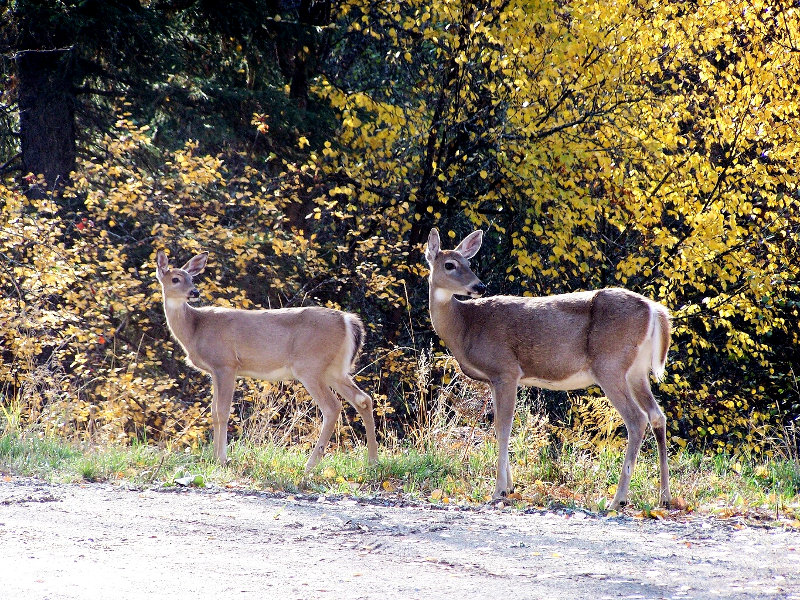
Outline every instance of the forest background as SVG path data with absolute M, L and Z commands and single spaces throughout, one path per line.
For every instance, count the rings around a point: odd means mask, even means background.
M 422 248 L 432 225 L 451 246 L 476 227 L 486 230 L 484 246 L 472 265 L 492 293 L 543 295 L 619 284 L 665 303 L 674 315 L 674 334 L 665 382 L 655 392 L 667 414 L 672 446 L 722 453 L 769 455 L 779 443 L 797 453 L 800 280 L 800 171 L 797 166 L 800 120 L 800 5 L 795 1 L 511 0 L 342 1 L 292 0 L 213 2 L 198 0 L 17 0 L 0 3 L 0 287 L 0 402 L 5 412 L 48 432 L 124 444 L 135 440 L 192 448 L 208 440 L 210 382 L 185 365 L 182 350 L 168 335 L 154 273 L 156 250 L 163 247 L 178 265 L 200 251 L 210 251 L 209 267 L 199 283 L 205 302 L 246 308 L 327 305 L 359 313 L 369 329 L 357 379 L 375 398 L 380 437 L 402 439 L 429 419 L 428 408 L 443 399 L 458 421 L 481 416 L 487 390 L 464 379 L 430 328 Z M 521 403 L 558 423 L 613 440 L 625 429 L 597 392 L 530 392 Z M 265 419 L 299 444 L 313 440 L 316 418 L 297 419 L 298 386 L 242 381 L 231 431 L 235 436 L 252 411 L 270 407 Z M 362 437 L 352 410 L 337 430 L 336 444 L 348 446 Z

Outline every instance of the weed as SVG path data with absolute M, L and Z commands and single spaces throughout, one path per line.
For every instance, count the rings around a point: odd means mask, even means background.
M 418 416 L 402 440 L 387 430 L 382 433 L 379 462 L 367 466 L 365 449 L 345 419 L 340 420 L 327 455 L 316 469 L 305 475 L 304 468 L 311 443 L 317 438 L 320 421 L 312 401 L 300 384 L 249 383 L 252 402 L 242 405 L 238 420 L 243 434 L 230 442 L 229 463 L 223 467 L 215 461 L 210 443 L 199 443 L 189 447 L 167 440 L 158 447 L 144 442 L 141 436 L 129 443 L 115 444 L 106 436 L 51 426 L 57 419 L 41 410 L 32 422 L 19 405 L 5 397 L 0 412 L 0 471 L 59 481 L 102 481 L 123 479 L 139 485 L 173 485 L 189 476 L 191 485 L 239 486 L 295 492 L 306 490 L 324 494 L 405 494 L 435 502 L 455 501 L 482 504 L 492 495 L 496 473 L 497 449 L 491 423 L 491 402 L 486 386 L 463 377 L 453 361 L 443 362 L 430 351 L 419 354 L 415 400 Z M 517 407 L 510 449 L 518 502 L 540 506 L 554 503 L 603 511 L 615 490 L 624 451 L 624 439 L 602 402 L 582 399 L 568 430 L 562 424 L 550 422 L 538 393 L 522 393 Z M 710 455 L 679 450 L 670 457 L 672 495 L 682 499 L 693 510 L 724 505 L 740 510 L 756 507 L 780 514 L 797 512 L 800 495 L 800 466 L 797 453 L 797 434 L 793 424 L 776 437 L 769 456 Z M 641 452 L 631 484 L 630 503 L 645 516 L 658 512 L 653 507 L 658 491 L 657 452 L 649 436 Z M 435 395 L 430 392 L 432 370 L 447 373 L 447 383 Z M 582 430 L 592 421 L 592 433 Z

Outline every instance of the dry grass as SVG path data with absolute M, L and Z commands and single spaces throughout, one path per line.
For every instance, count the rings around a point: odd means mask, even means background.
M 191 449 L 167 443 L 158 448 L 146 443 L 114 444 L 85 430 L 73 431 L 59 414 L 64 405 L 46 399 L 55 378 L 47 373 L 19 388 L 18 395 L 0 398 L 0 470 L 62 480 L 100 480 L 127 479 L 146 484 L 157 482 L 170 486 L 188 473 L 218 485 L 238 485 L 294 491 L 306 489 L 324 493 L 371 494 L 407 494 L 437 502 L 484 503 L 494 488 L 496 452 L 488 387 L 464 377 L 454 363 L 425 352 L 420 353 L 412 395 L 415 413 L 403 440 L 387 429 L 379 430 L 380 456 L 379 465 L 367 468 L 362 430 L 344 416 L 340 417 L 327 457 L 309 478 L 303 475 L 304 462 L 322 424 L 317 409 L 300 383 L 245 382 L 238 393 L 249 401 L 238 402 L 233 427 L 239 431 L 231 445 L 231 463 L 223 468 L 215 463 L 208 444 Z M 557 503 L 601 511 L 613 493 L 621 465 L 625 441 L 618 416 L 605 399 L 583 395 L 573 398 L 567 423 L 551 423 L 539 394 L 528 390 L 519 395 L 511 446 L 516 492 L 512 500 L 525 507 Z M 796 429 L 791 427 L 773 436 L 770 457 L 735 457 L 679 451 L 671 457 L 673 495 L 684 500 L 689 510 L 733 513 L 756 510 L 795 518 L 800 509 L 800 473 Z M 639 510 L 650 510 L 657 499 L 657 456 L 651 436 L 647 437 L 631 486 L 631 503 Z M 446 382 L 440 389 L 433 384 L 440 377 Z

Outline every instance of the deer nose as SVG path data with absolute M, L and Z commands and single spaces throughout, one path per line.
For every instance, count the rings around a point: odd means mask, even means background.
M 190 298 L 198 298 L 200 297 L 200 293 L 198 289 L 194 288 L 195 289 L 190 290 L 188 295 L 189 295 Z
M 481 282 L 478 282 L 472 286 L 472 291 L 477 294 L 479 295 L 483 295 L 486 291 L 486 285 Z

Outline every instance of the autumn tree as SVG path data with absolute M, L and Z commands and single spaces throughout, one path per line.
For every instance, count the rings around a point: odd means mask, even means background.
M 13 63 L 5 63 L 7 74 L 14 76 L 19 125 L 19 153 L 22 172 L 43 175 L 46 189 L 65 185 L 74 166 L 80 138 L 85 151 L 89 132 L 100 125 L 107 130 L 109 124 L 104 114 L 109 106 L 102 98 L 120 98 L 132 87 L 142 86 L 144 75 L 155 68 L 156 57 L 163 54 L 163 23 L 157 11 L 134 1 L 46 2 L 21 0 L 5 4 L 2 13 L 3 26 L 0 35 L 0 48 L 14 57 Z
M 43 176 L 47 188 L 66 183 L 79 154 L 86 156 L 103 148 L 97 141 L 114 127 L 114 107 L 126 102 L 127 113 L 139 123 L 151 125 L 155 141 L 161 147 L 176 149 L 188 138 L 199 140 L 207 151 L 249 148 L 264 157 L 294 146 L 297 128 L 308 129 L 308 121 L 324 132 L 325 112 L 307 92 L 316 56 L 325 52 L 322 28 L 330 23 L 330 3 L 304 0 L 300 3 L 244 1 L 232 3 L 198 2 L 143 2 L 123 0 L 112 2 L 12 2 L 3 6 L 0 50 L 9 59 L 1 62 L 7 84 L 3 105 L 8 125 L 18 131 L 18 144 L 5 137 L 3 167 Z M 255 112 L 273 129 L 270 138 L 255 135 L 250 123 Z M 283 85 L 290 85 L 288 97 L 283 92 Z
M 786 349 L 797 357 L 797 270 L 798 192 L 793 160 L 799 108 L 788 87 L 798 76 L 797 7 L 728 2 L 697 9 L 692 3 L 531 3 L 495 2 L 473 3 L 347 3 L 342 10 L 349 23 L 340 48 L 361 47 L 361 60 L 343 61 L 357 77 L 334 66 L 318 88 L 341 113 L 342 131 L 335 142 L 311 157 L 311 167 L 337 186 L 319 201 L 373 208 L 355 220 L 378 221 L 386 254 L 398 255 L 399 239 L 418 243 L 431 224 L 439 221 L 453 238 L 474 226 L 488 227 L 490 252 L 483 259 L 495 292 L 544 293 L 621 284 L 663 301 L 674 310 L 677 336 L 672 380 L 666 388 L 676 438 L 702 440 L 707 436 L 728 451 L 763 434 L 776 411 L 789 419 L 797 413 Z M 394 270 L 418 281 L 424 273 L 404 256 Z M 425 307 L 424 286 L 413 286 L 412 307 Z M 782 384 L 773 388 L 775 363 L 784 363 Z M 402 290 L 395 284 L 390 302 L 403 306 Z M 776 405 L 768 388 L 783 398 Z
M 768 437 L 800 415 L 797 387 L 800 211 L 796 170 L 798 105 L 792 86 L 800 77 L 798 8 L 791 3 L 743 2 L 515 2 L 510 0 L 373 2 L 350 0 L 341 3 L 239 4 L 233 12 L 215 12 L 204 3 L 173 7 L 180 53 L 203 60 L 178 60 L 156 85 L 158 100 L 148 114 L 134 99 L 112 115 L 118 126 L 100 139 L 97 155 L 78 158 L 77 177 L 68 191 L 82 211 L 60 221 L 45 198 L 28 204 L 11 185 L 3 191 L 7 238 L 3 278 L 7 310 L 29 315 L 3 325 L 3 336 L 24 360 L 2 372 L 8 380 L 51 355 L 78 379 L 86 414 L 124 397 L 129 417 L 121 436 L 143 426 L 149 435 L 189 425 L 164 425 L 177 407 L 201 403 L 203 391 L 184 382 L 180 391 L 170 384 L 184 372 L 153 306 L 152 256 L 158 246 L 189 253 L 208 248 L 217 259 L 208 282 L 212 297 L 243 306 L 334 305 L 359 312 L 367 324 L 370 361 L 363 374 L 375 392 L 385 428 L 420 414 L 432 386 L 420 384 L 418 359 L 446 362 L 430 328 L 421 244 L 434 223 L 452 240 L 479 226 L 488 232 L 475 268 L 494 293 L 545 294 L 621 284 L 665 303 L 673 312 L 675 333 L 667 379 L 660 389 L 675 443 L 732 452 L 764 450 Z M 46 351 L 23 332 L 34 322 L 50 341 Z M 148 385 L 160 385 L 158 399 L 136 412 Z M 140 346 L 155 339 L 165 348 L 140 355 Z M 112 291 L 97 295 L 99 282 L 112 273 Z M 39 244 L 34 233 L 44 231 L 49 243 Z

